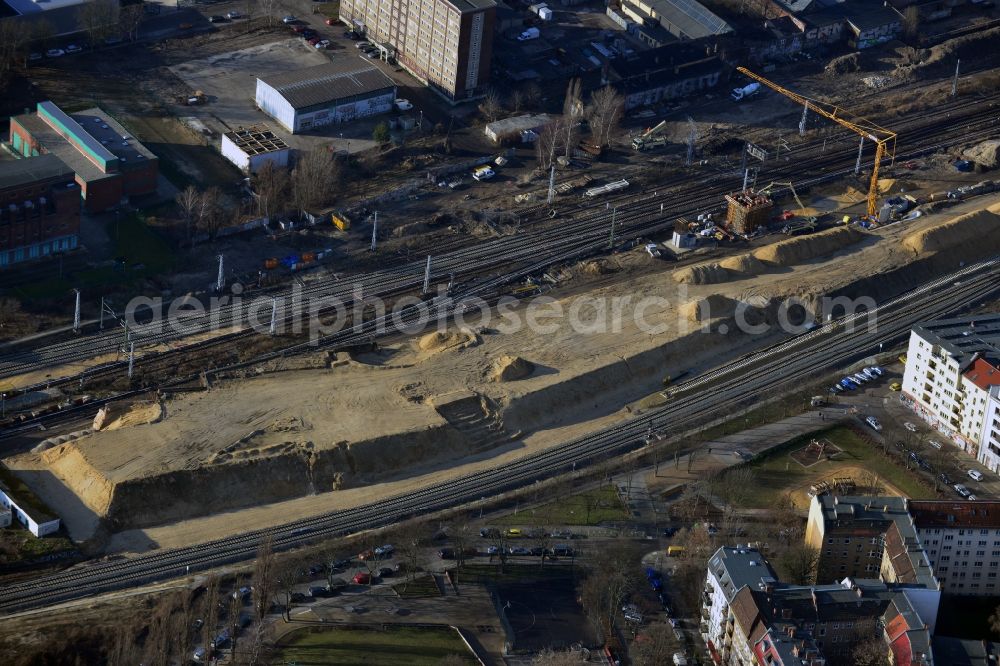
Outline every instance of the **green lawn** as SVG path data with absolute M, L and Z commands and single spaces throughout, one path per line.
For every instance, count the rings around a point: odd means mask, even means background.
M 423 575 L 406 582 L 396 584 L 391 587 L 399 597 L 404 598 L 435 597 L 441 595 L 440 589 L 431 575 Z
M 360 627 L 310 628 L 294 631 L 279 640 L 277 664 L 357 666 L 371 666 L 391 663 L 395 666 L 436 666 L 449 654 L 461 655 L 470 664 L 476 663 L 471 654 L 455 631 L 446 627 L 420 627 L 391 626 L 381 629 Z
M 337 19 L 339 16 L 340 4 L 340 0 L 334 0 L 336 1 L 328 2 L 316 3 L 313 5 L 314 13 L 318 13 L 330 18 Z M 337 27 L 341 27 L 342 24 L 338 23 Z
M 72 277 L 56 277 L 19 287 L 14 290 L 15 295 L 27 300 L 46 299 L 64 296 L 74 287 L 100 289 L 116 285 L 128 285 L 136 280 L 167 272 L 174 264 L 174 255 L 170 244 L 147 226 L 141 214 L 122 216 L 118 221 L 112 218 L 107 225 L 107 232 L 113 244 L 113 258 L 123 257 L 125 261 L 125 272 L 108 266 L 75 271 Z
M 608 485 L 558 500 L 533 508 L 526 508 L 499 518 L 495 522 L 501 525 L 533 526 L 538 525 L 597 525 L 604 522 L 625 520 L 629 518 L 629 513 L 622 505 L 613 485 Z
M 894 486 L 909 497 L 919 499 L 935 497 L 933 492 L 918 481 L 916 475 L 897 464 L 860 438 L 848 427 L 837 426 L 801 436 L 775 449 L 749 464 L 756 474 L 745 506 L 756 508 L 768 508 L 774 506 L 777 499 L 784 493 L 821 479 L 827 479 L 846 466 L 860 467 L 876 471 L 885 482 Z M 807 445 L 811 439 L 827 439 L 843 450 L 831 461 L 822 461 L 805 468 L 788 455 Z

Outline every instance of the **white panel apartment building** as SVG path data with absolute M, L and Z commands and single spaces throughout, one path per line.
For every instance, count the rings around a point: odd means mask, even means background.
M 990 454 L 988 462 L 982 444 L 985 434 L 990 389 L 1000 384 L 1000 314 L 927 322 L 911 329 L 902 391 L 913 400 L 912 407 L 917 414 L 956 445 L 976 457 L 992 471 L 999 472 L 1000 454 Z
M 351 28 L 365 34 L 367 38 L 394 55 L 398 63 L 423 82 L 453 102 L 481 95 L 489 79 L 496 9 L 495 0 L 341 0 L 340 19 Z
M 1000 473 L 1000 385 L 993 385 L 990 389 L 984 416 L 983 432 L 980 444 L 979 460 L 986 467 L 995 473 Z

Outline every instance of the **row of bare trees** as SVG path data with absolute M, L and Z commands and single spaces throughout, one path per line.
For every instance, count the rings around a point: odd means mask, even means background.
M 541 132 L 536 143 L 536 154 L 539 168 L 545 170 L 550 169 L 560 155 L 570 158 L 582 134 L 584 120 L 589 128 L 589 142 L 599 149 L 610 147 L 613 132 L 618 127 L 624 108 L 624 99 L 609 85 L 592 93 L 589 102 L 584 106 L 581 95 L 581 82 L 579 78 L 569 80 L 563 106 L 563 114 Z

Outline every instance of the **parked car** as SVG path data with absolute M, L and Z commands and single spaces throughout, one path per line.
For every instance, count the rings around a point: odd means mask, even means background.
M 371 549 L 362 552 L 357 555 L 357 559 L 361 561 L 365 561 L 375 557 L 375 551 Z
M 218 15 L 213 15 L 208 18 L 210 23 L 220 23 L 225 21 L 226 20 L 224 16 Z
M 898 382 L 894 382 L 890 384 L 889 389 L 892 391 L 896 392 L 901 391 L 902 385 Z
M 522 536 L 522 530 L 518 528 L 510 528 L 506 530 L 506 536 L 512 538 L 518 538 Z
M 878 420 L 873 416 L 869 416 L 864 420 L 869 426 L 877 432 L 882 432 L 882 427 Z
M 224 647 L 228 644 L 230 639 L 230 635 L 228 629 L 224 629 L 212 640 L 211 644 L 212 648 L 217 650 Z
M 833 394 L 839 393 L 844 391 L 844 387 L 838 384 L 834 384 L 829 390 L 830 393 Z
M 331 566 L 335 570 L 339 570 L 344 569 L 350 567 L 352 560 L 347 558 L 334 561 Z
M 967 498 L 971 493 L 964 485 L 955 483 L 953 487 L 958 494 L 964 498 Z
M 36 61 L 40 60 L 44 57 L 41 53 L 35 52 L 31 52 L 28 57 L 28 60 L 33 62 Z
M 942 449 L 942 444 L 936 440 L 932 440 L 928 442 L 930 446 L 935 449 L 940 450 Z
M 967 473 L 969 477 L 976 481 L 982 481 L 984 477 L 982 473 L 975 469 L 970 469 Z
M 451 560 L 455 559 L 455 552 L 453 548 L 447 547 L 448 548 L 443 548 L 438 551 L 438 557 L 443 560 Z
M 497 528 L 491 528 L 484 528 L 480 529 L 479 533 L 481 537 L 486 538 L 498 538 L 500 535 L 500 530 Z
M 673 527 L 668 527 L 663 529 L 663 537 L 669 538 L 674 536 L 677 532 L 679 528 Z
M 362 37 L 360 34 L 352 30 L 344 32 L 344 37 L 354 41 L 358 40 Z
M 292 592 L 289 598 L 291 603 L 302 603 L 307 601 L 309 597 L 305 594 L 300 592 Z
M 385 544 L 374 549 L 375 554 L 381 558 L 386 558 L 391 557 L 394 552 L 394 546 L 390 544 Z
M 233 599 L 241 599 L 245 601 L 251 596 L 253 588 L 249 586 L 243 586 L 233 591 L 232 595 L 231 595 Z
M 371 575 L 367 572 L 362 572 L 358 571 L 352 579 L 355 584 L 364 585 L 370 584 L 372 580 Z
M 242 14 L 240 12 L 236 11 L 231 11 L 226 14 L 226 18 L 231 19 L 229 20 L 235 19 L 242 18 Z
M 840 381 L 840 385 L 844 387 L 847 390 L 851 390 L 855 389 L 859 386 L 850 379 L 845 377 Z
M 339 591 L 344 589 L 349 585 L 344 579 L 340 578 L 333 578 L 328 582 L 327 589 L 331 591 Z
M 871 380 L 864 375 L 860 373 L 856 373 L 851 375 L 851 379 L 860 385 L 866 383 Z
M 307 38 L 307 43 L 311 46 L 315 46 L 321 41 L 321 37 L 315 36 L 308 39 Z
M 509 547 L 508 551 L 510 555 L 519 556 L 527 556 L 531 554 L 530 550 L 525 547 L 516 546 L 518 547 Z
M 947 485 L 951 485 L 952 484 L 952 480 L 950 478 L 946 473 L 942 472 L 943 473 L 940 473 L 938 478 L 945 484 Z
M 330 592 L 327 586 L 310 586 L 309 589 L 309 596 L 315 598 L 324 598 L 330 596 Z
M 207 655 L 207 651 L 205 647 L 198 647 L 193 651 L 192 656 L 192 661 L 199 663 L 203 663 Z
M 394 103 L 397 109 L 401 111 L 407 111 L 413 109 L 413 104 L 406 99 L 402 98 L 397 98 Z
M 74 44 L 69 44 L 65 49 L 66 53 L 71 54 L 82 52 L 83 48 L 78 45 Z
M 569 539 L 573 538 L 572 532 L 568 530 L 558 530 L 551 532 L 550 536 L 555 539 Z
M 332 26 L 336 25 L 338 21 L 334 18 L 327 18 L 324 22 L 327 26 Z M 347 33 L 345 33 L 345 38 L 347 35 Z
M 877 375 L 878 376 L 882 376 L 884 373 L 883 369 L 878 366 L 872 366 L 868 368 L 867 369 L 867 370 Z
M 293 15 L 287 15 L 282 18 L 282 22 L 286 24 L 290 24 L 296 22 L 298 19 Z
M 50 49 L 45 52 L 46 57 L 52 58 L 56 58 L 65 55 L 65 51 L 62 49 Z
M 917 431 L 917 427 L 914 423 L 910 422 L 904 422 L 904 427 L 907 431 L 911 432 L 915 432 Z
M 486 551 L 486 554 L 490 556 L 495 556 L 500 554 L 500 550 L 498 546 L 489 546 Z
M 293 33 L 300 34 L 307 30 L 307 26 L 303 25 L 293 25 L 291 29 Z
M 329 39 L 322 39 L 313 46 L 318 49 L 328 49 L 331 47 L 331 43 Z
M 970 493 L 966 498 L 969 501 L 977 501 L 978 499 L 975 495 Z
M 561 557 L 568 557 L 573 555 L 574 551 L 570 546 L 564 545 L 555 545 L 552 549 L 554 555 Z
M 383 567 L 378 570 L 378 574 L 379 578 L 393 577 L 394 573 L 393 569 L 388 567 Z

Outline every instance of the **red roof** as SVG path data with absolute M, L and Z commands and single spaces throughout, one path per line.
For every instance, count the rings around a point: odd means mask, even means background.
M 916 527 L 921 528 L 1000 528 L 1000 501 L 981 501 L 973 502 L 950 500 L 909 500 L 908 507 Z
M 1000 385 L 1000 370 L 984 358 L 979 357 L 975 361 L 964 374 L 964 376 L 982 390 L 989 390 L 990 386 Z

